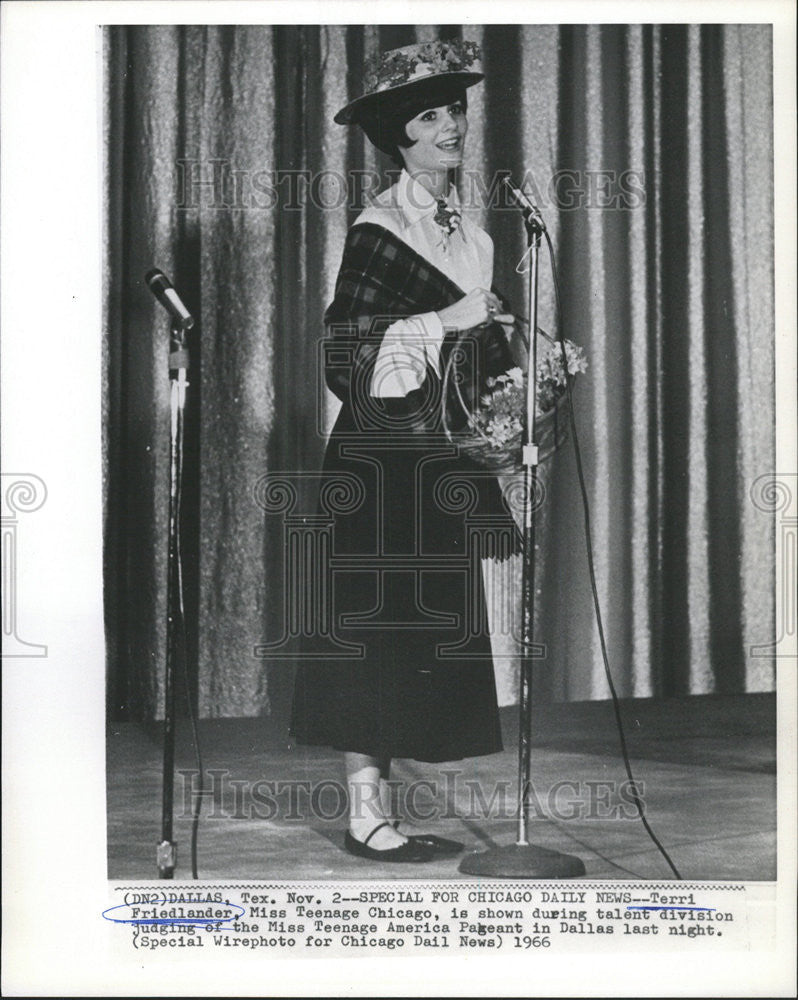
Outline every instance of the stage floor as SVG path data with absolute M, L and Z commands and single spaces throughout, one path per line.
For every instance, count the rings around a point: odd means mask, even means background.
M 776 876 L 775 695 L 754 695 L 624 700 L 622 711 L 635 778 L 643 786 L 648 821 L 687 880 L 774 880 Z M 268 718 L 205 720 L 199 728 L 210 793 L 205 795 L 199 833 L 199 878 L 220 880 L 461 879 L 457 857 L 420 864 L 380 864 L 355 858 L 344 852 L 344 773 L 340 755 L 321 749 L 292 747 Z M 589 879 L 668 879 L 673 875 L 634 814 L 622 783 L 626 780 L 610 701 L 541 706 L 533 721 L 531 842 L 581 857 Z M 468 851 L 513 843 L 515 834 L 517 708 L 502 709 L 504 753 L 438 765 L 401 760 L 391 773 L 407 806 L 416 809 L 415 828 L 464 841 Z M 159 728 L 123 723 L 109 725 L 107 761 L 108 807 L 108 872 L 111 879 L 157 878 L 155 855 L 161 824 L 161 736 Z M 177 879 L 190 878 L 191 790 L 195 766 L 188 719 L 179 721 L 176 761 L 175 838 L 178 844 Z

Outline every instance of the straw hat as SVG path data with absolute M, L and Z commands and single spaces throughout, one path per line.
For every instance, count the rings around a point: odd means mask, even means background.
M 432 96 L 439 87 L 451 88 L 453 84 L 468 88 L 483 79 L 480 48 L 475 42 L 456 40 L 439 40 L 405 46 L 382 53 L 368 65 L 364 74 L 364 93 L 341 109 L 333 118 L 337 124 L 360 123 L 364 117 L 374 114 L 418 90 L 428 90 Z

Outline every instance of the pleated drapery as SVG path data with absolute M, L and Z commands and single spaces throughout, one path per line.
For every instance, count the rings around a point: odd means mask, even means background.
M 290 688 L 291 664 L 263 660 L 255 648 L 280 637 L 284 602 L 282 524 L 255 501 L 264 474 L 287 471 L 299 482 L 297 510 L 313 511 L 314 479 L 335 407 L 319 378 L 320 321 L 333 289 L 345 234 L 367 194 L 391 166 L 359 133 L 333 124 L 332 114 L 359 92 L 363 60 L 371 52 L 436 37 L 466 36 L 483 46 L 486 81 L 469 91 L 469 133 L 460 197 L 496 241 L 495 282 L 523 313 L 525 278 L 515 269 L 524 250 L 521 220 L 490 197 L 498 170 L 524 179 L 544 213 L 556 251 L 565 334 L 585 347 L 591 368 L 576 384 L 576 415 L 590 501 L 593 543 L 613 675 L 621 694 L 638 696 L 771 690 L 774 662 L 748 653 L 774 634 L 774 523 L 748 499 L 752 482 L 774 468 L 772 86 L 770 30 L 758 25 L 396 26 L 173 26 L 108 28 L 105 36 L 106 238 L 106 605 L 110 714 L 154 718 L 161 714 L 164 644 L 169 421 L 168 324 L 142 280 L 153 264 L 167 272 L 196 316 L 186 437 L 183 543 L 190 644 L 188 687 L 203 716 L 273 714 L 278 721 Z M 538 553 L 537 638 L 547 649 L 535 672 L 537 699 L 583 699 L 608 697 L 590 594 L 573 446 L 568 443 L 547 468 Z M 501 700 L 514 697 L 517 643 L 512 634 L 520 565 L 486 563 Z M 554 290 L 542 256 L 539 323 L 553 333 L 556 327 Z

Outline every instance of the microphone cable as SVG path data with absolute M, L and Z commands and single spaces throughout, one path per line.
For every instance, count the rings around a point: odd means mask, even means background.
M 590 510 L 576 426 L 572 394 L 574 376 L 569 373 L 562 320 L 561 295 L 553 245 L 547 228 L 542 228 L 546 240 L 555 295 L 556 322 L 565 375 L 568 398 L 569 424 L 574 446 L 574 452 L 584 514 L 584 529 L 588 567 L 595 614 L 605 674 L 611 696 L 624 766 L 630 785 L 633 801 L 646 832 L 679 881 L 683 878 L 667 851 L 654 832 L 647 818 L 643 801 L 638 792 L 637 784 L 633 774 L 629 758 L 625 733 L 621 716 L 619 699 L 612 678 L 597 586 L 591 532 Z
M 183 447 L 179 451 L 180 460 L 177 471 L 175 556 L 177 567 L 177 585 L 183 672 L 186 701 L 190 721 L 196 768 L 199 776 L 199 787 L 192 795 L 191 859 L 192 879 L 198 879 L 198 835 L 204 785 L 204 772 L 198 728 L 198 722 L 191 695 L 187 653 L 188 649 L 184 595 L 182 537 L 181 525 L 183 470 Z
M 176 555 L 178 571 L 178 589 L 181 624 L 181 639 L 183 650 L 182 656 L 186 702 L 190 721 L 196 768 L 199 776 L 199 788 L 192 792 L 192 820 L 190 845 L 192 878 L 198 880 L 198 836 L 202 802 L 202 797 L 205 793 L 204 784 L 204 772 L 198 728 L 198 722 L 191 695 L 188 666 L 187 645 L 187 634 L 185 618 L 183 583 L 181 535 L 180 528 L 180 501 L 181 490 L 178 496 Z M 182 485 L 182 449 L 181 451 L 180 481 Z

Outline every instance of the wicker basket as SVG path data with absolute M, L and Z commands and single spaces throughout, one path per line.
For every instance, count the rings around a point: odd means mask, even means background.
M 498 474 L 509 474 L 520 470 L 524 467 L 521 460 L 524 434 L 522 429 L 508 441 L 499 446 L 489 439 L 476 420 L 461 392 L 456 374 L 456 359 L 458 352 L 454 349 L 450 354 L 445 368 L 442 389 L 442 422 L 447 438 L 476 463 Z M 538 464 L 546 461 L 567 440 L 569 431 L 569 398 L 567 393 L 562 393 L 554 406 L 542 413 L 538 412 L 536 419 L 536 433 L 538 449 Z M 458 424 L 463 417 L 465 421 L 463 429 L 452 429 L 453 420 L 450 407 L 453 403 L 457 410 Z M 553 338 L 538 328 L 538 334 L 553 343 Z

